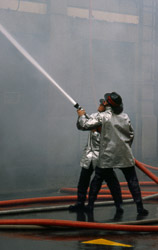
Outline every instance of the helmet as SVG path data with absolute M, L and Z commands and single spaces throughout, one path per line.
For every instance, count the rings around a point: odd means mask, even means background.
M 114 112 L 114 113 L 118 114 L 122 112 L 123 110 L 123 104 L 121 96 L 115 92 L 111 92 L 113 93 L 107 93 L 104 95 L 104 99 L 100 99 L 100 103 L 103 104 L 104 104 L 105 101 L 111 106 Z

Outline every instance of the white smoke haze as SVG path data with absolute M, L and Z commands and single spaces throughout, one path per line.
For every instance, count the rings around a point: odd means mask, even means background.
M 157 36 L 150 38 L 151 33 L 156 31 L 156 26 L 150 25 L 150 20 L 157 17 L 155 13 L 142 18 L 143 6 L 137 0 L 127 1 L 93 1 L 39 0 L 17 0 L 0 3 L 0 23 L 58 84 L 64 90 L 89 113 L 96 112 L 99 100 L 107 92 L 116 91 L 123 97 L 125 110 L 129 115 L 136 133 L 133 149 L 136 158 L 151 165 L 157 165 L 157 121 L 158 113 L 156 109 L 157 99 L 156 95 L 157 87 L 157 75 L 156 71 L 157 59 L 155 51 L 157 47 Z M 22 192 L 33 191 L 56 190 L 63 186 L 77 186 L 80 170 L 79 162 L 87 137 L 87 132 L 77 131 L 76 124 L 77 115 L 72 103 L 36 68 L 8 41 L 4 35 L 0 32 L 0 154 L 0 186 L 2 195 Z M 142 178 L 147 178 L 139 172 L 138 175 Z M 118 173 L 120 180 L 124 180 L 122 176 Z M 92 13 L 90 19 L 88 13 Z M 149 132 L 147 127 L 151 128 Z

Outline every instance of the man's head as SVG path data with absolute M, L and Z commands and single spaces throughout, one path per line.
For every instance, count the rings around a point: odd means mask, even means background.
M 105 105 L 100 103 L 100 104 L 98 108 L 98 112 L 104 112 L 106 109 Z
M 104 99 L 100 99 L 100 103 L 105 106 L 109 105 L 113 109 L 114 113 L 119 114 L 123 111 L 123 104 L 121 96 L 115 92 L 111 92 L 113 93 L 107 93 L 104 95 Z

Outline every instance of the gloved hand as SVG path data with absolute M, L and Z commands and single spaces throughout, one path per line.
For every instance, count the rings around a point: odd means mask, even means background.
M 81 109 L 77 110 L 77 112 L 79 117 L 86 114 L 85 110 Z

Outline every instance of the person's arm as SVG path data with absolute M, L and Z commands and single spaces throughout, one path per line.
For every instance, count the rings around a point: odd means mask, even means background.
M 78 118 L 79 126 L 80 126 L 82 130 L 91 130 L 102 125 L 102 118 L 101 113 L 98 113 L 95 117 L 91 116 L 89 118 L 85 115 L 85 113 L 86 115 L 85 110 L 78 110 L 77 112 L 79 117 Z
M 79 115 L 77 121 L 76 126 L 78 130 L 86 130 L 80 126 L 79 119 Z M 86 116 L 88 119 L 90 117 L 87 113 Z

